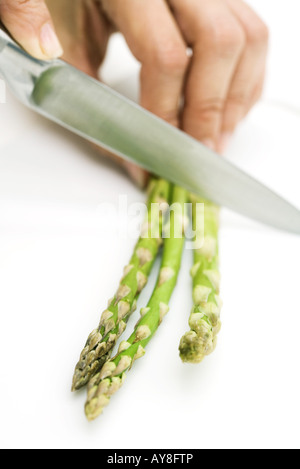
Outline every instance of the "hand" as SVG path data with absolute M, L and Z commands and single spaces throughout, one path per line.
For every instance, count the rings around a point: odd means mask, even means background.
M 75 66 L 95 77 L 104 57 L 109 36 L 114 29 L 118 29 L 124 36 L 132 52 L 141 64 L 141 87 L 140 102 L 142 106 L 174 125 L 179 127 L 208 146 L 222 153 L 238 124 L 246 115 L 260 97 L 263 87 L 268 44 L 268 30 L 260 18 L 241 0 L 77 0 L 47 0 L 57 32 L 65 51 L 64 58 Z M 37 47 L 43 24 L 52 25 L 48 12 L 42 0 L 27 0 L 26 4 L 20 0 L 0 0 L 0 16 L 5 25 L 20 43 L 34 55 L 52 48 Z M 126 163 L 127 170 L 140 186 L 144 184 L 146 176 L 142 170 Z M 24 34 L 27 19 L 31 24 L 30 33 Z M 52 38 L 54 44 L 54 35 L 46 34 L 46 38 Z
M 4 25 L 18 43 L 34 57 L 44 60 L 56 58 L 62 55 L 63 51 L 54 29 L 53 23 L 51 19 L 50 14 L 43 0 L 0 0 L 0 19 Z
M 114 27 L 122 33 L 131 51 L 141 64 L 141 83 L 140 102 L 142 106 L 172 124 L 179 127 L 211 148 L 222 153 L 237 126 L 261 96 L 263 87 L 268 46 L 268 28 L 250 7 L 241 0 L 83 0 L 76 2 L 77 9 L 74 13 L 74 0 L 47 0 L 64 47 L 67 53 L 66 60 L 96 76 L 98 67 L 104 55 L 109 35 Z M 126 164 L 133 178 L 142 186 L 145 181 L 145 173 L 134 166 Z

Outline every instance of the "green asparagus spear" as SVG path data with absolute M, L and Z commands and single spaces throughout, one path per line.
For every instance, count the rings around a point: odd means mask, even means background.
M 141 318 L 135 328 L 134 332 L 127 341 L 121 342 L 117 355 L 105 364 L 100 372 L 92 378 L 88 384 L 88 394 L 85 409 L 88 420 L 93 420 L 101 414 L 103 409 L 109 402 L 112 395 L 120 388 L 124 381 L 127 371 L 130 370 L 135 360 L 143 356 L 145 352 L 145 347 L 154 335 L 167 312 L 169 308 L 168 304 L 176 284 L 178 275 L 180 268 L 184 242 L 183 228 L 184 218 L 178 214 L 178 212 L 171 211 L 170 220 L 170 228 L 169 237 L 165 239 L 164 244 L 163 257 L 157 283 L 147 307 L 141 310 Z M 182 215 L 184 205 L 187 200 L 187 194 L 185 190 L 178 187 L 174 187 L 173 194 L 173 203 L 180 205 Z M 176 237 L 179 224 L 181 237 Z
M 124 331 L 129 317 L 136 308 L 136 302 L 139 295 L 145 286 L 162 242 L 162 226 L 163 214 L 168 206 L 171 184 L 161 178 L 160 180 L 152 180 L 150 184 L 151 189 L 148 204 L 147 216 L 142 229 L 142 234 L 135 247 L 134 252 L 129 264 L 124 270 L 124 275 L 119 287 L 114 297 L 109 303 L 108 308 L 103 313 L 98 328 L 93 331 L 88 338 L 85 347 L 81 353 L 79 361 L 76 366 L 73 379 L 72 390 L 77 390 L 85 386 L 92 377 L 99 371 L 111 354 L 112 350 L 118 339 Z M 153 217 L 154 206 L 156 210 L 160 210 L 157 217 Z
M 179 349 L 182 362 L 199 363 L 216 348 L 217 335 L 221 327 L 220 317 L 221 303 L 219 296 L 220 280 L 218 254 L 218 243 L 219 209 L 215 205 L 209 202 L 192 197 L 193 209 L 193 227 L 196 232 L 195 239 L 199 239 L 200 234 L 197 230 L 196 216 L 199 215 L 199 206 L 204 210 L 204 241 L 201 248 L 196 248 L 194 252 L 194 265 L 191 270 L 191 274 L 193 279 L 193 297 L 194 305 L 189 320 L 190 331 L 185 334 L 181 339 Z

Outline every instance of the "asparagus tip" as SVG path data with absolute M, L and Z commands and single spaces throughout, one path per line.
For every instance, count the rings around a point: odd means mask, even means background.
M 77 381 L 74 376 L 73 382 L 72 383 L 71 392 L 75 392 L 80 390 L 82 388 L 88 383 L 84 382 L 83 382 L 80 380 Z
M 87 403 L 85 407 L 85 414 L 88 421 L 92 421 L 99 417 L 102 413 L 104 408 L 108 403 L 109 399 L 104 396 L 101 396 L 101 400 L 100 398 L 96 398 Z
M 197 364 L 202 362 L 206 356 L 213 352 L 215 345 L 215 339 L 212 333 L 206 335 L 206 337 L 200 336 L 194 331 L 188 331 L 182 338 L 180 342 L 179 351 L 181 360 L 185 363 L 193 363 Z

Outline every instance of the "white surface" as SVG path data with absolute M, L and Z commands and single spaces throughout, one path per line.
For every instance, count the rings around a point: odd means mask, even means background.
M 116 229 L 111 233 L 105 228 L 105 220 L 99 212 L 99 203 L 108 202 L 117 207 L 119 195 L 127 194 L 130 202 L 143 201 L 144 197 L 113 164 L 101 159 L 85 143 L 27 111 L 8 94 L 8 102 L 0 105 L 0 349 L 1 353 L 0 392 L 0 447 L 9 448 L 299 448 L 300 388 L 299 366 L 300 350 L 299 277 L 300 251 L 298 238 L 264 228 L 224 210 L 222 219 L 221 240 L 223 327 L 216 352 L 199 366 L 181 365 L 177 351 L 179 339 L 186 329 L 191 303 L 189 271 L 191 253 L 185 252 L 179 283 L 174 295 L 170 312 L 147 351 L 146 356 L 136 363 L 123 388 L 113 399 L 101 418 L 91 424 L 86 421 L 83 411 L 85 392 L 74 395 L 69 391 L 74 366 L 87 335 L 97 324 L 100 313 L 115 290 L 116 284 L 129 257 L 134 242 Z M 228 151 L 228 157 L 300 206 L 299 174 L 300 166 L 299 118 L 295 115 L 261 103 L 239 130 Z M 296 56 L 293 51 L 300 39 L 297 0 L 284 1 L 285 15 L 282 21 L 282 1 L 251 1 L 266 18 L 273 33 L 266 96 L 300 105 L 298 89 L 300 77 Z M 132 59 L 127 66 L 126 53 L 118 75 L 113 57 L 120 56 L 125 44 L 116 37 L 103 73 L 110 83 L 133 97 L 136 93 L 136 64 Z M 125 231 L 127 214 L 122 212 L 121 226 Z M 139 304 L 144 305 L 147 297 L 146 291 Z

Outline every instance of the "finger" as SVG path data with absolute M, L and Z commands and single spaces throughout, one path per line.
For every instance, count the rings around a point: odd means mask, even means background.
M 124 167 L 126 171 L 132 180 L 140 189 L 144 189 L 146 187 L 149 180 L 149 173 L 148 173 L 141 168 L 135 165 L 128 163 L 124 163 Z
M 7 29 L 17 42 L 30 54 L 37 58 L 46 60 L 56 58 L 62 55 L 63 51 L 54 29 L 50 14 L 43 0 L 0 0 L 0 16 L 1 20 Z
M 186 85 L 185 96 L 185 104 L 183 114 L 183 129 L 196 138 L 203 141 L 206 145 L 215 148 L 219 139 L 222 121 L 222 117 L 227 96 L 235 70 L 244 46 L 244 34 L 242 28 L 223 2 L 212 0 L 205 2 L 194 0 L 183 2 L 179 0 L 172 0 L 171 4 L 179 21 L 180 26 L 186 39 L 193 49 L 193 59 Z
M 245 3 L 234 0 L 227 0 L 232 12 L 240 23 L 245 33 L 246 41 L 246 45 L 243 53 L 238 65 L 229 90 L 223 116 L 222 128 L 220 142 L 220 147 L 221 151 L 239 123 L 248 111 L 250 106 L 254 104 L 253 100 L 254 90 L 258 87 L 265 68 L 268 46 L 268 32 L 266 26 L 257 16 Z
M 184 79 L 188 63 L 186 45 L 181 35 L 177 25 L 166 3 L 161 0 L 151 0 L 151 2 L 145 2 L 138 0 L 132 0 L 128 3 L 121 0 L 104 0 L 103 5 L 106 12 L 124 36 L 132 52 L 142 65 L 141 72 L 141 80 L 140 101 L 142 106 L 176 126 L 180 122 L 178 117 L 180 100 L 182 93 Z

